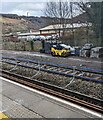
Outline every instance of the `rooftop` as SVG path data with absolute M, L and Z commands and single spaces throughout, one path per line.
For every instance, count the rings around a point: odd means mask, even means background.
M 82 27 L 91 26 L 93 24 L 91 23 L 88 24 L 84 23 L 74 23 L 72 27 L 72 24 L 68 24 L 64 25 L 67 27 L 64 27 L 69 29 L 73 27 L 76 28 Z M 54 25 L 50 25 L 46 27 L 39 29 L 40 31 L 47 30 L 59 29 L 63 29 L 63 24 L 56 24 Z

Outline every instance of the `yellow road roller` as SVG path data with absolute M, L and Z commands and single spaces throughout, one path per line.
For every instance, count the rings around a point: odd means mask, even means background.
M 66 48 L 65 46 L 62 46 L 62 44 L 57 44 L 59 45 L 53 45 L 51 48 L 51 55 L 54 56 L 61 56 L 65 57 L 70 55 L 71 53 L 71 52 L 70 48 Z

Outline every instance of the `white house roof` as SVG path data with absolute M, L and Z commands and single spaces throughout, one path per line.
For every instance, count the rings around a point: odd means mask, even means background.
M 61 24 L 57 24 L 53 25 L 50 25 L 46 27 L 39 29 L 41 31 L 49 30 L 58 29 L 63 29 L 63 25 Z M 74 23 L 73 26 L 70 24 L 66 24 L 66 27 L 64 28 L 68 28 L 68 29 L 73 27 L 74 28 L 84 27 L 88 26 L 92 26 L 92 23 L 89 23 L 88 25 L 85 23 Z
M 18 33 L 18 36 L 26 36 L 33 35 L 37 35 L 41 33 L 38 31 L 36 32 L 24 33 Z

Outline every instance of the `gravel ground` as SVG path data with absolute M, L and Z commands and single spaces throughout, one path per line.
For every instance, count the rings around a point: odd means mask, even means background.
M 17 52 L 13 51 L 5 51 L 5 50 L 0 52 L 2 52 L 2 55 L 14 57 L 19 58 L 25 58 L 35 60 L 47 62 L 57 63 L 60 64 L 64 64 L 68 66 L 80 66 L 82 63 L 83 67 L 87 67 L 97 69 L 102 69 L 102 66 L 103 62 L 101 62 L 101 59 L 96 59 L 86 58 L 74 56 L 70 56 L 65 58 L 61 57 L 53 57 L 50 55 L 46 54 L 42 54 L 35 52 L 37 53 L 33 52 L 28 52 L 24 51 L 26 52 L 20 51 L 22 52 L 15 51 Z
M 32 77 L 34 74 L 34 77 L 32 78 L 45 82 L 55 85 L 60 86 L 58 87 L 63 87 L 63 88 L 71 90 L 85 94 L 90 96 L 93 97 L 101 99 L 103 98 L 103 89 L 102 84 L 94 82 L 87 81 L 79 79 L 74 79 L 72 82 L 72 78 L 67 77 L 53 74 L 48 73 L 40 71 L 41 72 L 39 72 L 35 70 L 26 69 L 19 67 L 18 67 L 16 71 L 16 73 L 27 76 L 28 77 Z M 14 67 L 7 64 L 2 64 L 3 69 L 9 70 L 13 68 Z M 67 86 L 70 82 L 70 85 L 66 87 L 66 84 Z
M 100 59 L 99 59 L 83 58 L 72 56 L 64 58 L 62 57 L 52 57 L 51 55 L 47 55 L 38 53 L 30 52 L 23 52 L 7 51 L 3 51 L 2 55 L 4 55 L 10 57 L 21 58 L 25 58 L 33 60 L 41 61 L 46 62 L 50 62 L 58 64 L 64 64 L 68 66 L 80 66 L 80 64 L 85 65 L 82 67 L 87 67 L 95 69 L 102 69 L 102 63 Z M 95 98 L 103 99 L 103 86 L 102 84 L 88 81 L 81 80 L 79 79 L 75 79 L 70 85 L 66 87 L 66 90 L 67 89 L 82 93 L 88 95 L 92 97 L 97 97 Z M 65 86 L 71 82 L 72 78 L 60 76 L 60 75 L 49 74 L 45 72 L 40 72 L 38 75 L 38 71 L 19 68 L 18 67 L 17 73 L 25 75 L 29 77 L 35 75 L 34 80 L 35 78 L 37 79 L 41 81 L 42 81 L 59 86 L 65 88 L 65 87 Z M 11 66 L 3 65 L 3 68 L 8 69 L 6 68 L 10 69 L 14 66 Z

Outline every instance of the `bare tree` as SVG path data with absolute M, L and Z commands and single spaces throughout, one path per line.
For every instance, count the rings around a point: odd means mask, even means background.
M 83 2 L 83 0 L 79 1 L 81 2 L 75 2 L 75 3 L 79 9 L 82 13 L 85 12 L 88 18 L 88 21 L 86 22 L 91 22 L 92 24 L 92 28 L 95 34 L 97 39 L 99 38 L 99 41 L 97 41 L 97 44 L 101 44 L 99 43 L 102 42 L 101 35 L 102 37 L 101 31 L 102 23 L 101 25 L 102 19 L 103 14 L 102 16 L 103 4 L 103 2 L 93 2 L 90 0 L 87 1 L 89 2 Z
M 68 1 L 62 2 L 60 1 L 62 0 L 57 1 L 59 2 L 47 2 L 45 11 L 45 15 L 49 17 L 53 18 L 51 22 L 51 24 L 58 24 L 55 26 L 56 25 L 53 26 L 54 28 L 56 32 L 58 27 L 59 32 L 59 36 L 60 34 L 61 28 L 62 30 L 62 34 L 64 37 L 67 25 L 68 19 L 70 16 L 70 6 Z

